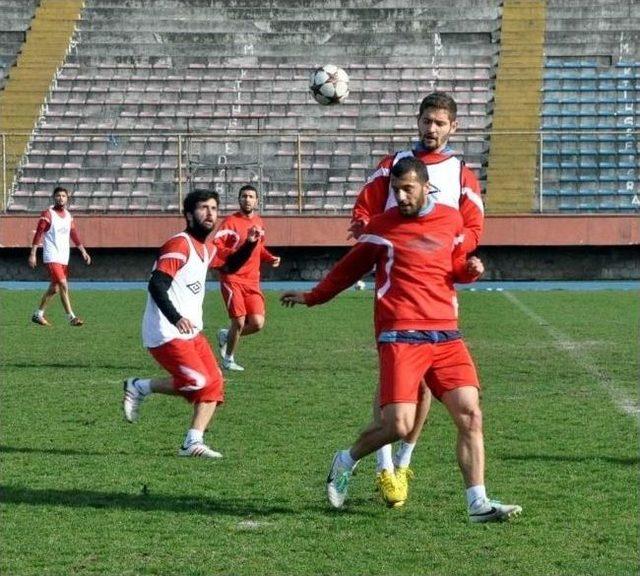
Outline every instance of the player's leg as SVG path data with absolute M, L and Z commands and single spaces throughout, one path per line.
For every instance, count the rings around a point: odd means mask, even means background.
M 334 458 L 327 482 L 327 493 L 331 504 L 335 507 L 341 507 L 345 499 L 350 475 L 358 460 L 370 453 L 407 435 L 414 427 L 421 375 L 426 371 L 431 360 L 428 348 L 421 344 L 386 343 L 378 346 L 380 372 L 379 391 L 381 411 L 378 419 L 374 410 L 374 420 L 362 433 L 350 449 L 338 452 Z M 387 492 L 382 491 L 383 498 L 391 505 L 403 504 L 407 494 L 402 493 L 393 474 L 388 474 L 389 484 Z
M 245 336 L 259 332 L 263 328 L 265 323 L 265 319 L 264 315 L 254 314 L 250 314 L 246 316 L 244 326 L 241 335 Z
M 50 326 L 50 322 L 45 318 L 45 310 L 50 301 L 58 292 L 58 286 L 59 280 L 63 277 L 60 269 L 60 265 L 53 263 L 47 263 L 46 266 L 50 279 L 49 285 L 42 297 L 38 308 L 34 313 L 32 317 L 32 322 L 45 326 Z
M 133 423 L 139 418 L 139 409 L 140 405 L 149 394 L 156 393 L 171 395 L 176 395 L 177 393 L 173 386 L 173 378 L 153 379 L 135 377 L 131 377 L 124 380 L 123 385 L 123 410 L 126 421 Z
M 236 349 L 245 324 L 246 312 L 242 287 L 239 283 L 223 282 L 221 285 L 221 294 L 230 319 L 230 324 L 228 328 L 224 328 L 219 330 L 217 335 L 218 345 L 222 361 L 223 369 L 243 372 L 244 368 L 236 363 L 234 354 Z
M 434 394 L 442 400 L 457 428 L 457 440 L 456 453 L 466 489 L 466 496 L 470 521 L 475 522 L 486 522 L 507 519 L 520 513 L 522 507 L 515 505 L 505 505 L 489 499 L 486 493 L 485 482 L 485 458 L 483 434 L 483 418 L 479 397 L 479 384 L 474 364 L 462 339 L 444 344 L 438 345 L 438 356 L 434 363 L 433 378 L 428 382 Z
M 223 369 L 237 371 L 244 371 L 243 367 L 236 363 L 235 358 L 235 351 L 238 345 L 240 337 L 244 329 L 246 316 L 242 315 L 233 317 L 232 316 L 226 339 L 226 350 L 222 362 Z
M 352 473 L 358 461 L 362 458 L 386 444 L 390 444 L 409 432 L 413 425 L 413 420 L 415 416 L 415 402 L 386 404 L 382 409 L 382 414 L 380 420 L 371 422 L 359 436 L 351 448 L 339 451 L 335 454 L 327 480 L 327 494 L 330 504 L 337 508 L 341 508 L 347 496 L 348 484 Z M 398 487 L 394 475 L 387 472 L 384 477 L 386 486 L 382 493 L 388 505 L 393 506 L 405 501 L 398 492 Z
M 214 415 L 217 405 L 224 400 L 224 383 L 222 375 L 208 341 L 203 335 L 199 334 L 193 341 L 194 350 L 200 361 L 199 369 L 203 370 L 206 375 L 206 385 L 190 393 L 187 399 L 193 403 L 193 413 L 191 424 L 179 453 L 182 456 L 193 456 L 213 458 L 219 458 L 223 455 L 211 449 L 204 441 L 204 435 Z
M 241 335 L 244 336 L 256 333 L 263 329 L 265 322 L 265 312 L 266 310 L 264 297 L 259 286 L 242 286 L 244 306 L 246 315 L 245 322 Z

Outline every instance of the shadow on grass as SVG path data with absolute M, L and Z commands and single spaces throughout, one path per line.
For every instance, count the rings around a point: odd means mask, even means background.
M 14 504 L 42 506 L 63 506 L 75 508 L 86 508 L 143 511 L 162 511 L 180 513 L 237 517 L 269 517 L 275 515 L 298 515 L 303 511 L 321 514 L 329 514 L 367 516 L 375 516 L 375 510 L 347 509 L 338 511 L 330 508 L 328 504 L 297 501 L 301 506 L 293 508 L 283 503 L 272 503 L 256 498 L 215 498 L 184 495 L 152 494 L 145 491 L 146 485 L 139 494 L 119 492 L 104 492 L 89 490 L 37 489 L 11 486 L 0 486 L 0 500 L 5 504 Z M 367 500 L 355 499 L 353 503 L 359 507 L 367 504 Z
M 82 450 L 51 448 L 39 448 L 19 447 L 0 445 L 0 453 L 5 453 L 10 454 L 14 453 L 23 454 L 43 454 L 67 456 L 102 456 L 111 455 L 114 453 L 99 452 Z
M 152 494 L 144 493 L 135 494 L 120 492 L 104 492 L 89 490 L 37 489 L 9 486 L 0 486 L 0 499 L 5 504 L 22 504 L 42 506 L 64 506 L 76 508 L 86 508 L 147 511 L 162 511 L 193 514 L 240 516 L 244 517 L 248 515 L 266 517 L 277 514 L 297 514 L 299 511 L 285 505 L 243 498 L 212 498 L 183 495 Z
M 525 454 L 521 455 L 513 455 L 501 456 L 500 458 L 504 460 L 509 460 L 532 461 L 536 460 L 540 461 L 563 462 L 586 462 L 598 460 L 624 466 L 635 466 L 640 464 L 640 457 L 630 457 L 626 458 L 598 455 L 573 456 L 563 455 L 537 454 Z
M 0 363 L 0 366 L 4 368 L 37 369 L 45 368 L 58 369 L 101 369 L 129 371 L 136 372 L 140 370 L 140 364 L 132 365 L 114 364 L 80 363 L 52 362 L 48 361 L 44 362 L 38 362 L 30 361 L 28 362 Z

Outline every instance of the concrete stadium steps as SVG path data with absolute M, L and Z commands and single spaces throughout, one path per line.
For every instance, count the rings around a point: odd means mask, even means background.
M 423 95 L 438 88 L 453 92 L 459 103 L 459 117 L 463 128 L 486 128 L 497 47 L 491 40 L 499 23 L 499 2 L 472 2 L 467 9 L 424 2 L 406 8 L 395 2 L 356 1 L 235 3 L 212 1 L 124 1 L 86 0 L 74 46 L 56 78 L 37 132 L 23 165 L 16 192 L 22 206 L 26 194 L 33 191 L 32 209 L 45 198 L 37 193 L 58 178 L 80 192 L 75 201 L 88 210 L 174 210 L 179 179 L 176 141 L 163 147 L 138 133 L 159 131 L 212 132 L 226 135 L 224 146 L 190 146 L 189 179 L 196 185 L 216 187 L 234 203 L 238 184 L 261 177 L 267 211 L 328 210 L 338 213 L 348 210 L 377 157 L 398 146 L 395 142 L 335 140 L 303 147 L 300 157 L 284 145 L 290 132 L 309 129 L 319 134 L 344 131 L 404 131 L 415 134 L 415 112 Z M 322 107 L 313 101 L 308 90 L 309 72 L 320 64 L 346 61 L 351 80 L 349 98 L 342 106 Z M 261 147 L 263 165 L 258 174 L 255 151 L 236 135 L 247 131 L 279 131 L 279 140 Z M 467 161 L 481 172 L 487 142 L 471 139 L 460 144 Z M 55 135 L 62 131 L 78 131 L 72 142 L 62 143 Z M 299 167 L 303 177 L 303 198 L 299 202 L 296 178 Z M 88 133 L 105 133 L 105 137 L 80 135 Z

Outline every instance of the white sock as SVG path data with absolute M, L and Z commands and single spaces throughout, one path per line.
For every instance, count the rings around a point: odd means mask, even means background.
M 225 361 L 230 362 L 235 362 L 234 355 L 235 354 L 230 354 L 232 355 L 225 355 Z
M 470 486 L 466 491 L 467 504 L 470 509 L 478 505 L 487 499 L 485 486 L 483 485 Z
M 151 392 L 150 383 L 151 385 L 151 379 L 137 379 L 134 384 L 139 393 L 144 396 L 149 395 Z
M 43 309 L 39 309 L 34 313 L 37 317 L 42 318 L 43 318 L 44 314 L 44 310 Z
M 395 469 L 394 466 L 392 454 L 392 444 L 386 444 L 376 451 L 376 457 L 377 461 L 376 472 L 379 473 L 383 470 L 387 470 L 388 472 L 393 473 Z
M 351 455 L 350 450 L 342 450 L 339 457 L 340 461 L 347 467 L 352 470 L 356 467 L 357 462 Z
M 195 429 L 189 429 L 185 438 L 184 446 L 187 447 L 194 443 L 203 443 L 203 432 L 199 430 Z
M 72 312 L 70 312 L 67 316 L 68 320 L 71 321 L 76 317 L 74 313 Z
M 397 467 L 409 467 L 411 461 L 412 453 L 416 445 L 415 443 L 408 443 L 403 440 L 400 442 L 400 446 L 394 457 L 394 462 Z

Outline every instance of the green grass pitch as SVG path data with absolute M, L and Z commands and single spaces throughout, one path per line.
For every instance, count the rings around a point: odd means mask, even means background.
M 0 455 L 0 574 L 11 576 L 76 575 L 152 575 L 201 576 L 213 574 L 522 575 L 637 575 L 639 531 L 638 510 L 639 449 L 638 408 L 638 297 L 633 292 L 465 292 L 461 294 L 462 326 L 482 377 L 488 489 L 492 497 L 523 505 L 523 516 L 510 524 L 468 525 L 463 492 L 454 454 L 455 432 L 442 406 L 436 404 L 413 461 L 416 477 L 405 508 L 387 510 L 373 493 L 374 458 L 361 462 L 344 511 L 329 510 L 324 494 L 325 475 L 335 449 L 347 447 L 368 420 L 377 370 L 371 331 L 371 292 L 348 292 L 322 308 L 286 310 L 277 304 L 277 294 L 269 294 L 266 330 L 243 340 L 237 358 L 247 372 L 228 375 L 226 403 L 217 414 L 206 440 L 225 455 L 220 462 L 176 457 L 191 412 L 180 399 L 155 396 L 144 403 L 139 424 L 125 424 L 121 412 L 121 382 L 126 376 L 163 374 L 140 344 L 139 331 L 145 292 L 72 292 L 75 309 L 87 322 L 81 329 L 67 327 L 58 301 L 51 306 L 52 329 L 41 328 L 28 322 L 41 293 L 0 291 L 1 314 Z M 211 340 L 224 321 L 219 294 L 211 292 L 205 303 L 206 332 Z

